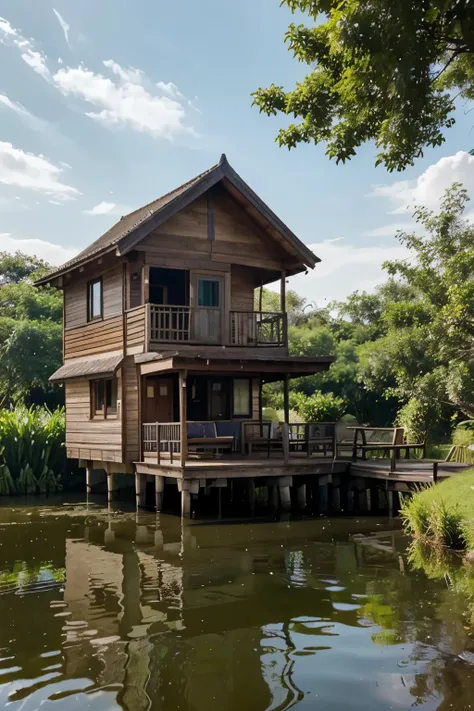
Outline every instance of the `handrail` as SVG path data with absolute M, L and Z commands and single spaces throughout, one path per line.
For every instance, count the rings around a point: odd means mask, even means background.
M 163 453 L 169 454 L 170 463 L 173 463 L 174 454 L 181 454 L 181 425 L 179 422 L 165 423 L 143 423 L 143 449 L 144 453 L 156 453 L 157 457 L 157 464 L 161 464 L 161 457 Z
M 230 315 L 230 341 L 231 345 L 258 347 L 261 346 L 275 346 L 279 347 L 287 345 L 287 314 L 280 312 L 244 311 L 231 310 Z

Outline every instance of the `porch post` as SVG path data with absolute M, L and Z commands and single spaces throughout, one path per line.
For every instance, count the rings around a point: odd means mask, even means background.
M 286 348 L 288 345 L 288 327 L 286 309 L 286 271 L 282 271 L 281 274 L 280 304 L 280 309 L 282 313 L 282 333 L 283 343 Z
M 179 370 L 179 389 L 180 411 L 180 436 L 181 440 L 180 444 L 181 454 L 181 466 L 184 468 L 188 453 L 187 430 L 187 390 L 186 386 L 187 374 L 186 370 Z
M 283 449 L 284 461 L 289 461 L 289 378 L 288 374 L 285 374 L 283 383 L 284 389 L 284 422 L 282 428 Z

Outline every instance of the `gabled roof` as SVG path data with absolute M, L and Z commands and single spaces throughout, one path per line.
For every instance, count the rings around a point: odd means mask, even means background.
M 152 231 L 202 195 L 219 182 L 239 195 L 260 218 L 273 230 L 278 232 L 302 263 L 312 269 L 320 259 L 302 242 L 295 235 L 237 174 L 230 165 L 223 153 L 219 163 L 163 196 L 123 217 L 109 230 L 76 256 L 54 271 L 36 282 L 38 285 L 45 284 L 100 255 L 115 249 L 119 254 L 125 254 L 133 249 L 135 245 Z

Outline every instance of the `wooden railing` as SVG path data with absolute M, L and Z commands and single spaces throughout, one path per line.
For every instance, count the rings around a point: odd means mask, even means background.
M 292 453 L 310 456 L 315 453 L 330 454 L 335 458 L 336 448 L 336 423 L 303 423 L 291 424 L 256 421 L 243 422 L 242 435 L 242 453 L 251 455 L 256 450 L 265 451 L 268 457 L 271 453 L 280 451 L 286 457 Z
M 286 313 L 276 312 L 252 312 L 230 311 L 230 345 L 255 347 L 264 346 L 274 346 L 281 347 L 287 344 L 286 328 L 287 318 Z
M 174 455 L 179 455 L 181 451 L 181 427 L 180 423 L 145 423 L 143 426 L 143 451 L 145 455 L 152 453 L 156 453 L 156 463 L 160 465 L 162 458 L 165 458 L 173 464 Z
M 150 305 L 150 321 L 149 332 L 151 341 L 160 342 L 187 342 L 191 340 L 190 328 L 191 316 L 191 310 L 189 306 L 164 306 Z

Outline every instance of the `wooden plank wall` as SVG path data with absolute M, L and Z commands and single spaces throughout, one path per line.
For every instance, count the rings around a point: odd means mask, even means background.
M 88 272 L 75 282 L 71 284 L 66 283 L 64 288 L 65 318 L 65 329 L 75 328 L 87 324 L 87 283 L 92 279 L 102 274 L 96 267 L 93 272 Z M 103 275 L 103 295 L 104 319 L 122 313 L 123 280 L 122 265 L 120 263 L 112 269 L 106 271 Z
M 145 344 L 146 332 L 146 306 L 144 305 L 126 312 L 126 346 L 127 348 Z
M 252 378 L 252 419 L 259 420 L 260 416 L 260 378 Z
M 82 356 L 87 356 L 115 351 L 123 351 L 123 320 L 121 315 L 114 317 L 90 323 L 81 327 L 66 330 L 64 334 L 64 356 L 65 360 L 71 358 Z
M 122 439 L 121 405 L 116 419 L 101 419 L 91 418 L 90 401 L 90 382 L 86 380 L 78 380 L 65 383 L 66 419 L 66 439 L 67 457 L 88 460 L 123 462 Z M 119 370 L 118 379 L 118 390 L 120 393 L 121 383 L 121 376 Z
M 255 279 L 254 271 L 244 267 L 236 265 L 232 265 L 231 272 L 231 310 L 238 311 L 254 311 L 254 291 L 257 285 Z
M 126 357 L 122 365 L 123 381 L 123 394 L 125 406 L 123 411 L 124 417 L 125 448 L 124 457 L 125 462 L 139 461 L 141 429 L 141 417 L 139 401 L 139 386 L 137 368 L 133 356 Z

